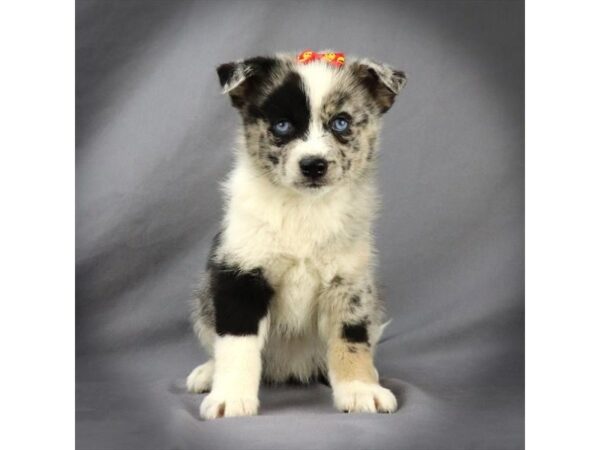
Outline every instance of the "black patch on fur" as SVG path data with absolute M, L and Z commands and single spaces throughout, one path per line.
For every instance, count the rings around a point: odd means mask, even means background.
M 343 324 L 342 331 L 342 338 L 346 341 L 350 343 L 368 343 L 368 338 L 367 325 L 365 320 L 357 324 Z
M 355 295 L 352 296 L 350 300 L 351 304 L 356 305 L 360 305 L 360 300 L 361 302 L 360 296 L 355 294 Z
M 277 165 L 279 162 L 279 158 L 276 156 L 272 154 L 268 155 L 269 162 L 270 161 L 275 165 Z
M 330 387 L 330 384 L 329 379 L 327 374 L 323 372 L 319 372 L 317 379 L 317 380 L 319 383 L 324 385 Z
M 381 114 L 387 112 L 391 107 L 393 105 L 396 94 L 382 82 L 376 70 L 364 64 L 360 64 L 355 67 L 355 73 L 358 77 L 360 81 L 370 94 L 375 101 Z M 400 71 L 393 71 L 392 77 L 402 83 L 406 81 L 406 77 L 404 73 Z
M 371 94 L 375 99 L 381 109 L 381 113 L 387 112 L 392 105 L 395 95 L 381 82 L 377 72 L 373 69 L 369 67 L 368 72 L 369 76 L 363 78 L 363 83 Z
M 328 378 L 326 373 L 319 371 L 317 374 L 310 376 L 308 380 L 302 380 L 293 375 L 288 377 L 285 381 L 276 381 L 265 376 L 262 377 L 262 382 L 268 385 L 275 386 L 285 385 L 294 386 L 308 386 L 312 384 L 317 383 L 323 384 L 327 386 L 330 386 Z
M 282 137 L 276 136 L 276 145 L 284 145 L 295 139 L 305 137 L 308 130 L 310 119 L 310 107 L 309 100 L 304 91 L 301 78 L 299 74 L 295 72 L 290 72 L 286 77 L 282 84 L 271 93 L 267 97 L 260 107 L 250 109 L 251 113 L 257 114 L 272 125 L 283 119 L 290 121 L 294 127 L 293 132 L 286 136 Z
M 357 353 L 358 350 L 357 350 L 356 346 L 352 345 L 348 345 L 347 348 L 348 352 L 353 354 Z
M 217 335 L 257 335 L 259 321 L 266 316 L 269 304 L 274 292 L 272 288 L 263 275 L 262 269 L 258 268 L 251 271 L 241 271 L 238 267 L 222 264 L 212 263 L 210 270 L 210 285 L 215 311 L 215 323 Z
M 337 286 L 341 285 L 344 281 L 342 277 L 338 275 L 336 275 L 331 279 L 330 284 L 333 286 Z
M 233 106 L 241 109 L 245 105 L 250 104 L 252 100 L 259 92 L 264 83 L 265 79 L 269 76 L 271 72 L 279 63 L 277 59 L 268 57 L 254 57 L 240 62 L 233 62 L 222 64 L 217 68 L 217 72 L 221 86 L 224 87 L 231 79 L 237 70 L 243 68 L 247 68 L 249 74 L 241 84 L 229 92 Z
M 224 87 L 225 85 L 232 77 L 236 67 L 236 63 L 228 63 L 222 64 L 217 67 L 217 72 L 219 80 L 221 87 Z

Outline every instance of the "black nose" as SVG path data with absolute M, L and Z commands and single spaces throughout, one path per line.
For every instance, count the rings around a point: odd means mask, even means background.
M 304 157 L 299 162 L 300 169 L 303 175 L 307 177 L 312 179 L 316 179 L 320 178 L 326 174 L 327 170 L 328 164 L 326 160 L 322 158 L 318 157 Z

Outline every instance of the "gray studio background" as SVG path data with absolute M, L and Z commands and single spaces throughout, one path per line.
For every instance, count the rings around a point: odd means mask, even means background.
M 77 149 L 76 153 L 77 223 L 77 449 L 403 449 L 410 450 L 521 449 L 524 441 L 523 356 L 523 167 L 524 19 L 521 1 L 270 2 L 146 1 L 77 1 Z M 185 375 L 204 359 L 187 321 L 188 303 L 222 213 L 219 184 L 232 164 L 231 147 L 239 117 L 220 92 L 214 67 L 237 58 L 305 48 L 331 48 L 384 61 L 408 73 L 408 84 L 385 119 L 380 158 L 380 184 L 384 203 L 377 228 L 381 279 L 391 319 L 376 358 L 383 382 L 401 398 L 401 409 L 393 415 L 345 415 L 333 411 L 329 387 L 267 387 L 261 390 L 262 409 L 259 417 L 202 422 L 197 418 L 201 396 L 183 391 Z

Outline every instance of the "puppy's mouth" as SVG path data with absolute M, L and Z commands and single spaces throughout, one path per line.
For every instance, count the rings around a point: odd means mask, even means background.
M 317 190 L 324 187 L 328 186 L 328 183 L 326 181 L 318 180 L 307 180 L 300 182 L 296 183 L 296 186 L 300 188 L 311 190 Z

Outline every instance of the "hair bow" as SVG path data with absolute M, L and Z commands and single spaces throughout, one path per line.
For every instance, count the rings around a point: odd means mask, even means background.
M 297 57 L 297 61 L 303 64 L 307 64 L 311 62 L 319 60 L 323 60 L 329 64 L 336 67 L 340 67 L 344 65 L 345 59 L 345 54 L 340 52 L 315 52 L 309 49 L 307 49 L 299 53 Z

